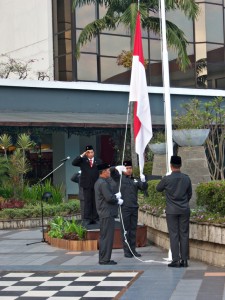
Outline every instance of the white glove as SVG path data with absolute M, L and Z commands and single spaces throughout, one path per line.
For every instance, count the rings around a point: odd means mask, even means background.
M 116 198 L 119 200 L 121 197 L 121 193 L 119 192 L 115 194 Z
M 140 177 L 141 182 L 145 182 L 146 180 L 145 179 L 145 175 L 141 174 Z
M 124 201 L 122 201 L 124 200 L 120 198 L 119 200 L 118 198 L 118 204 L 121 205 L 122 205 Z
M 122 165 L 117 166 L 115 167 L 121 176 L 122 172 L 126 172 L 126 167 Z

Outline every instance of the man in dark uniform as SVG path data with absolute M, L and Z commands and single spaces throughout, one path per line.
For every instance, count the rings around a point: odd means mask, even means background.
M 182 163 L 180 156 L 172 156 L 171 159 L 170 164 L 172 172 L 170 175 L 163 177 L 163 178 L 156 187 L 157 191 L 161 192 L 165 190 L 166 196 L 166 217 L 170 240 L 171 249 L 172 255 L 172 262 L 167 266 L 172 267 L 188 267 L 189 249 L 189 223 L 190 213 L 189 202 L 192 196 L 192 188 L 191 181 L 188 175 L 183 174 L 180 170 Z
M 121 221 L 121 230 L 123 242 L 124 256 L 130 258 L 134 256 L 139 257 L 142 255 L 136 251 L 136 235 L 138 219 L 138 190 L 147 191 L 148 185 L 144 177 L 140 180 L 133 177 L 132 161 L 124 161 L 123 166 L 118 166 L 114 168 L 122 175 L 121 184 L 121 196 L 124 201 L 121 207 L 123 222 L 126 233 L 126 238 L 130 248 L 130 250 L 126 242 L 124 234 L 124 230 Z M 120 180 L 120 174 L 118 178 L 116 171 L 111 169 L 112 178 L 116 181 Z
M 108 181 L 108 179 L 110 176 L 110 165 L 105 163 L 97 166 L 99 173 L 99 178 L 96 182 L 94 187 L 95 191 L 95 198 L 97 211 L 100 219 L 100 230 L 99 253 L 99 264 L 109 265 L 113 265 L 117 264 L 115 261 L 111 260 L 112 249 L 113 245 L 114 235 L 115 222 L 114 218 L 117 216 L 117 212 L 114 208 L 123 203 L 120 193 L 114 194 Z
M 98 164 L 101 164 L 102 161 L 99 159 L 94 157 L 94 151 L 93 146 L 89 145 L 87 146 L 86 147 L 86 151 L 79 156 L 74 159 L 72 163 L 73 166 L 79 166 L 81 171 L 80 181 L 80 185 L 83 189 L 84 207 L 84 225 L 87 225 L 98 222 L 98 216 L 96 208 L 95 200 L 94 185 L 97 179 L 98 179 L 99 173 L 97 167 Z

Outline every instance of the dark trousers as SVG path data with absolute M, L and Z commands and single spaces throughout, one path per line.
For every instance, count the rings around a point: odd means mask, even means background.
M 98 220 L 98 216 L 96 208 L 95 199 L 95 195 L 94 188 L 87 188 L 89 189 L 83 188 L 84 206 L 84 219 L 92 221 L 94 221 Z
M 172 256 L 173 261 L 177 261 L 181 259 L 186 261 L 189 257 L 189 223 L 190 213 L 186 213 L 184 214 L 167 214 L 166 217 L 169 234 Z
M 136 234 L 138 218 L 138 208 L 127 207 L 123 207 L 122 210 L 122 214 L 123 222 L 126 233 L 126 237 L 132 251 L 135 251 L 136 245 Z M 130 253 L 130 251 L 126 242 L 125 241 L 124 232 L 122 224 L 122 220 L 121 222 L 121 226 L 122 226 L 121 230 L 123 245 L 124 253 Z
M 115 221 L 113 217 L 109 217 L 105 218 L 101 218 L 100 221 L 100 231 L 99 250 L 99 262 L 106 262 L 110 261 L 112 252 L 114 236 Z

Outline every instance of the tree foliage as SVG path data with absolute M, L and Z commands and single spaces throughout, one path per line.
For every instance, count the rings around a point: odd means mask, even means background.
M 84 29 L 81 32 L 76 45 L 76 56 L 79 57 L 81 47 L 91 40 L 104 30 L 114 30 L 121 24 L 122 24 L 129 29 L 131 37 L 131 49 L 133 49 L 133 42 L 136 18 L 138 9 L 138 1 L 134 0 L 73 0 L 73 8 L 93 4 L 102 6 L 106 8 L 106 14 L 102 17 L 86 25 Z M 179 67 L 183 70 L 187 69 L 190 63 L 187 53 L 187 47 L 188 43 L 185 37 L 184 32 L 177 27 L 174 23 L 167 21 L 166 24 L 167 38 L 168 46 L 177 52 Z M 160 18 L 158 17 L 159 9 L 159 0 L 144 0 L 139 2 L 139 9 L 143 28 L 153 32 L 156 34 L 160 34 Z M 193 0 L 166 0 L 165 5 L 166 11 L 180 10 L 184 12 L 185 16 L 190 19 L 194 19 L 197 17 L 199 10 L 198 4 Z M 123 49 L 117 49 L 120 51 Z

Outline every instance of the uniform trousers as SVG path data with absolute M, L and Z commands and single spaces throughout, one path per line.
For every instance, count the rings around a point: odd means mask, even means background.
M 169 234 L 172 256 L 173 261 L 186 260 L 189 258 L 189 224 L 190 212 L 188 212 L 184 214 L 166 214 L 166 217 Z
M 95 193 L 94 188 L 83 188 L 84 207 L 84 219 L 87 220 L 94 221 L 98 220 L 98 216 L 96 208 L 95 199 Z
M 122 214 L 123 222 L 126 233 L 126 238 L 130 247 L 132 251 L 135 251 L 136 247 L 136 234 L 138 218 L 138 208 L 134 207 L 123 207 L 122 210 Z M 126 242 L 125 241 L 123 226 L 121 232 L 122 233 L 122 237 L 124 253 L 129 255 L 130 251 Z M 122 226 L 122 221 L 121 224 Z
M 112 251 L 113 245 L 114 235 L 115 221 L 113 217 L 108 217 L 104 218 L 100 218 L 100 231 L 99 250 L 99 262 L 109 262 L 111 258 Z

